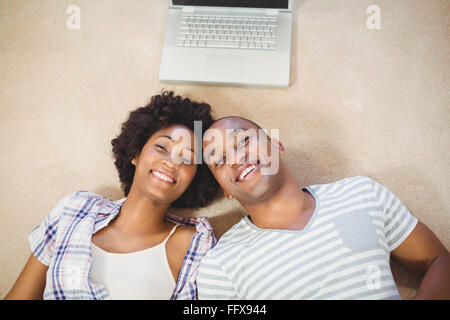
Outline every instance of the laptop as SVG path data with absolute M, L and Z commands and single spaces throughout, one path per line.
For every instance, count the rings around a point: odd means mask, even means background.
M 159 79 L 163 82 L 187 82 L 192 83 L 289 87 L 291 41 L 293 6 L 293 0 L 169 0 L 169 8 L 163 49 L 159 73 Z

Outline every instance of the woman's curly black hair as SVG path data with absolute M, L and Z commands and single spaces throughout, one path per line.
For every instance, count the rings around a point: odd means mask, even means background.
M 115 165 L 118 171 L 122 189 L 126 197 L 130 191 L 135 171 L 135 166 L 131 164 L 131 160 L 140 153 L 142 149 L 148 140 L 154 133 L 163 128 L 173 124 L 181 124 L 194 131 L 194 120 L 202 121 L 202 136 L 205 130 L 210 127 L 214 121 L 211 115 L 211 108 L 209 104 L 195 102 L 180 96 L 175 96 L 173 91 L 165 91 L 160 94 L 152 97 L 150 103 L 131 112 L 128 120 L 123 123 L 121 127 L 121 132 L 116 138 L 111 141 L 113 154 L 115 159 Z M 197 171 L 195 176 L 186 191 L 175 201 L 170 206 L 177 208 L 198 208 L 206 206 L 218 194 L 219 186 L 204 161 L 197 165 Z

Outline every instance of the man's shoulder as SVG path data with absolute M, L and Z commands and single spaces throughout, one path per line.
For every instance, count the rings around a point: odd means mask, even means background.
M 218 258 L 224 253 L 231 249 L 244 245 L 240 236 L 245 232 L 249 232 L 248 231 L 243 217 L 240 221 L 235 224 L 227 231 L 220 237 L 216 245 L 210 251 L 210 255 L 214 256 L 214 257 Z
M 320 184 L 314 184 L 307 187 L 311 189 L 318 195 L 331 192 L 335 192 L 342 188 L 347 187 L 351 187 L 352 185 L 356 187 L 364 185 L 369 185 L 367 184 L 373 185 L 373 181 L 370 177 L 362 175 L 357 175 L 359 176 L 354 176 L 342 178 L 331 182 Z

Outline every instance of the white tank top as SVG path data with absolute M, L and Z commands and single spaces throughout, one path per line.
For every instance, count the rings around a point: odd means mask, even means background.
M 127 300 L 131 299 L 138 300 L 144 299 L 163 300 L 168 300 L 171 296 L 176 284 L 169 266 L 167 258 L 165 244 L 178 225 L 175 225 L 166 239 L 161 243 L 151 248 L 129 253 L 108 253 L 91 242 L 92 252 L 92 263 L 90 273 L 90 281 L 104 285 L 108 291 L 111 299 L 118 300 Z

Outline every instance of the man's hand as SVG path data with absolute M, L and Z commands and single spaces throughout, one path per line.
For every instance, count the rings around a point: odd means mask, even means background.
M 416 227 L 401 245 L 391 252 L 394 258 L 401 264 L 417 276 L 423 278 L 414 299 L 450 299 L 450 255 L 448 251 L 431 230 L 425 225 L 419 221 Z

